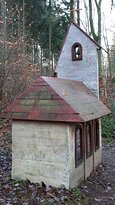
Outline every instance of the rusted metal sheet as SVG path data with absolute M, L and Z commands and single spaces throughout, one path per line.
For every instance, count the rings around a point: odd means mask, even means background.
M 23 120 L 30 120 L 47 121 L 70 122 L 82 122 L 101 117 L 102 116 L 110 113 L 110 112 L 92 93 L 82 82 L 67 80 L 60 79 L 56 78 L 42 77 L 37 79 L 34 83 L 30 85 L 31 86 L 24 91 L 20 96 L 18 96 L 12 104 L 4 110 L 1 116 L 3 118 L 7 118 Z
M 85 84 L 79 81 L 68 80 L 56 78 L 51 78 L 43 77 L 45 81 L 47 81 L 54 90 L 70 105 L 75 111 L 79 113 L 81 118 L 85 121 L 87 121 L 99 118 L 103 116 L 111 113 L 109 109 L 92 93 L 90 89 L 85 86 Z
M 38 78 L 38 80 L 33 83 L 30 87 L 25 90 L 26 91 L 19 96 L 18 96 L 12 104 L 4 110 L 1 117 L 3 118 L 7 118 L 25 120 L 30 120 L 49 121 L 53 121 L 72 122 L 78 122 L 78 121 L 82 122 L 84 121 L 80 116 L 63 98 L 58 95 L 46 81 L 42 78 Z

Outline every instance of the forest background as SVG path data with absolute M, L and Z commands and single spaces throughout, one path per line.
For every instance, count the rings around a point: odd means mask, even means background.
M 53 76 L 54 71 L 65 34 L 67 30 L 69 23 L 73 20 L 98 43 L 103 46 L 105 51 L 100 51 L 98 56 L 99 60 L 100 88 L 100 94 L 101 98 L 113 111 L 112 117 L 103 118 L 103 135 L 107 136 L 113 135 L 115 102 L 113 95 L 113 93 L 115 86 L 115 31 L 111 29 L 112 41 L 110 41 L 110 34 L 108 37 L 108 30 L 102 9 L 102 4 L 107 0 L 35 0 L 0 0 L 0 111 L 13 100 L 19 92 L 23 91 L 27 85 L 40 75 Z M 114 0 L 110 0 L 111 11 L 115 8 L 115 4 Z

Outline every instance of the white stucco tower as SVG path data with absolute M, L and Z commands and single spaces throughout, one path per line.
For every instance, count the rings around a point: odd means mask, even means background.
M 84 82 L 87 86 L 87 87 L 91 89 L 94 94 L 99 97 L 99 84 L 98 65 L 98 51 L 101 47 L 88 35 L 78 26 L 73 22 L 72 22 L 69 27 L 66 36 L 64 40 L 64 42 L 59 58 L 56 68 L 57 77 L 60 78 L 74 80 L 78 80 Z

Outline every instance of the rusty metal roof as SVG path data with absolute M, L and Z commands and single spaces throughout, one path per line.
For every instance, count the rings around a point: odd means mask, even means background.
M 78 81 L 67 80 L 63 79 L 47 77 L 42 77 L 40 78 L 39 78 L 32 84 L 19 96 L 13 101 L 13 103 L 4 110 L 1 116 L 3 118 L 7 118 L 23 120 L 28 120 L 47 121 L 70 122 L 83 122 L 98 118 L 99 118 L 110 113 L 109 109 L 99 100 L 93 95 L 93 94 L 82 82 Z

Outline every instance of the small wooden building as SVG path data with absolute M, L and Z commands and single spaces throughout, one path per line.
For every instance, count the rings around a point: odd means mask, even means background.
M 6 108 L 2 114 L 2 118 L 12 118 L 12 177 L 20 179 L 28 179 L 34 182 L 43 182 L 48 185 L 59 187 L 63 185 L 68 188 L 77 186 L 80 181 L 86 179 L 95 168 L 101 160 L 101 150 L 100 125 L 99 120 L 101 117 L 110 113 L 108 109 L 91 91 L 83 82 L 64 79 L 45 77 L 39 78 L 19 96 L 15 100 L 8 108 Z

